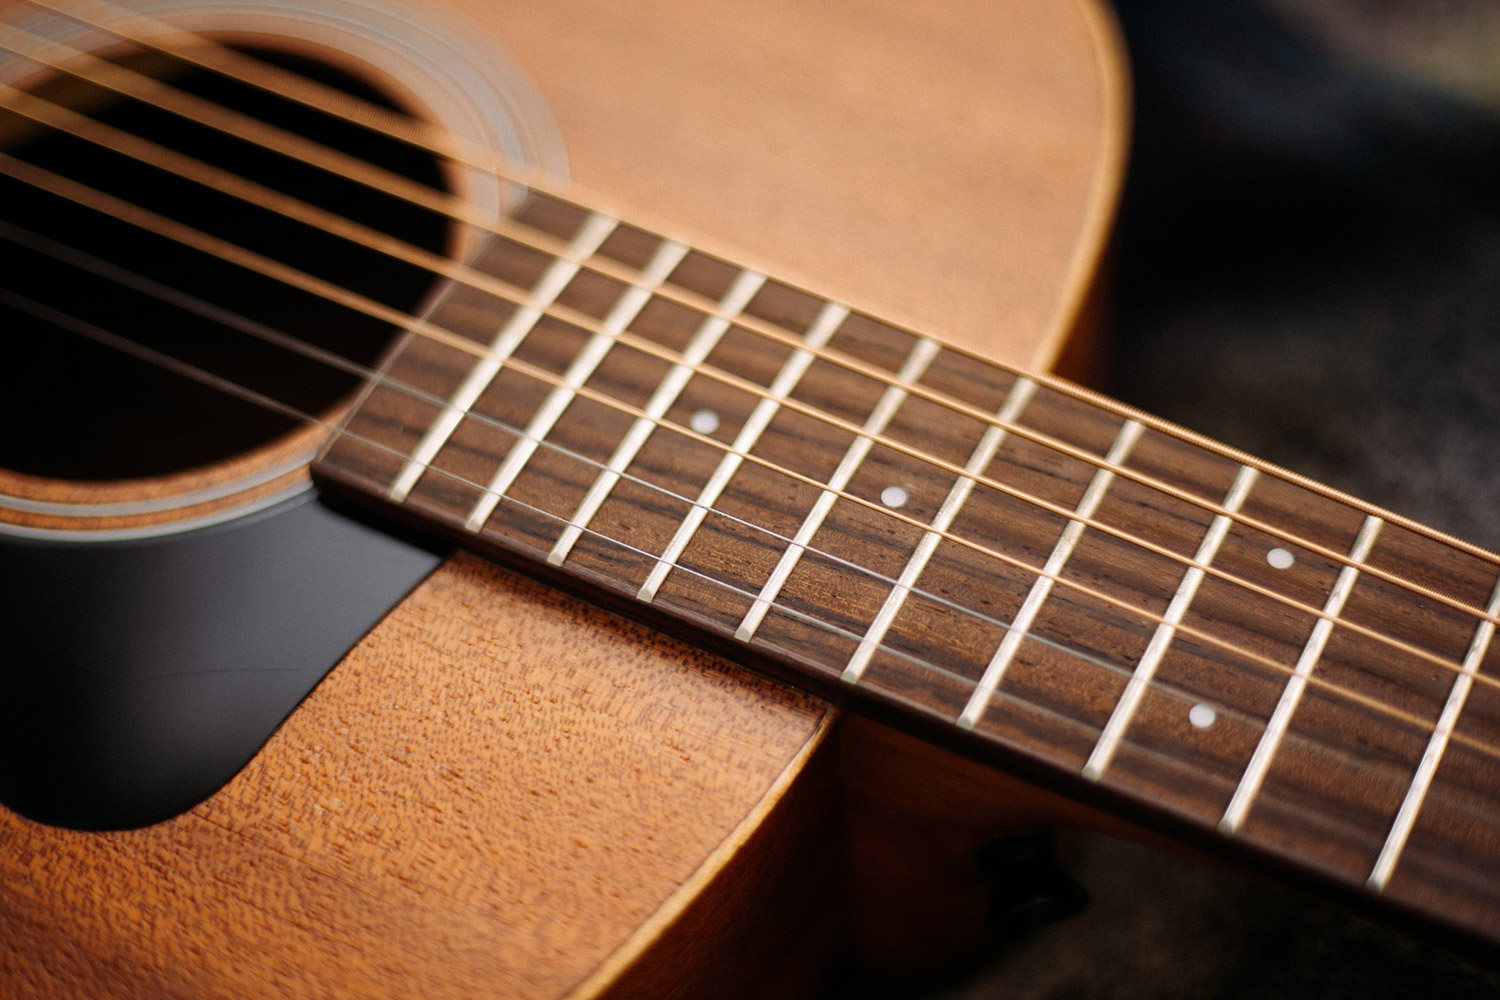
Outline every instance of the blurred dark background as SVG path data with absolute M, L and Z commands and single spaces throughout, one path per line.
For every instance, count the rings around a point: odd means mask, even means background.
M 1500 0 L 1115 0 L 1132 62 L 1135 103 L 1133 149 L 1118 230 L 1116 280 L 1099 386 L 1119 398 L 1489 548 L 1500 548 Z M 1099 839 L 1078 843 L 1074 871 L 1095 897 L 1087 913 L 1021 940 L 976 979 L 918 992 L 857 978 L 840 997 L 1046 1000 L 1479 998 L 1500 996 L 1500 959 L 1458 955 L 1436 941 L 1410 937 L 1250 876 Z
M 1119 230 L 1119 279 L 1106 389 L 1119 397 L 1480 544 L 1500 548 L 1500 354 L 1500 3 L 1491 0 L 1117 0 L 1137 87 L 1134 142 Z

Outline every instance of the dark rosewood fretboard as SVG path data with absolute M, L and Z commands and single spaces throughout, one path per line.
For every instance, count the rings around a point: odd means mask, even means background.
M 670 620 L 810 687 L 1072 785 L 1246 852 L 1294 865 L 1496 942 L 1500 934 L 1500 650 L 1491 641 L 1499 597 L 1497 560 L 1060 384 L 998 367 L 596 213 L 538 194 L 517 213 L 514 239 L 494 238 L 472 263 L 481 278 L 453 286 L 392 355 L 314 470 L 322 483 L 439 527 L 489 553 L 522 559 L 659 622 Z

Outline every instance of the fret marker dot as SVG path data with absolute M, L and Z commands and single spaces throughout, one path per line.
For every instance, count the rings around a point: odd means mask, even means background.
M 711 434 L 718 429 L 720 422 L 717 413 L 709 409 L 700 409 L 692 414 L 689 421 L 690 428 L 697 433 L 706 435 Z
M 1268 551 L 1266 555 L 1267 562 L 1274 568 L 1280 570 L 1288 569 L 1294 564 L 1295 560 L 1294 554 L 1285 548 L 1277 547 Z
M 1217 711 L 1207 704 L 1199 703 L 1192 706 L 1189 712 L 1189 720 L 1194 727 L 1201 729 L 1206 729 L 1213 725 L 1217 719 Z
M 892 485 L 883 489 L 880 495 L 880 500 L 885 506 L 895 509 L 904 506 L 909 498 L 908 493 L 903 487 Z

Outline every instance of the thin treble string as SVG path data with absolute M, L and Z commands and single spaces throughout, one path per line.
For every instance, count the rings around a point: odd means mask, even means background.
M 1092 596 L 1104 603 L 1133 612 L 1148 620 L 1159 624 L 1164 620 L 1159 616 L 1081 584 L 1045 573 L 1016 559 L 959 538 L 952 538 L 956 542 L 967 544 L 982 554 L 986 554 L 1019 568 L 1033 575 L 1046 575 L 1055 582 Z M 1384 714 L 1422 728 L 1426 726 L 1424 721 L 1398 709 L 1326 681 L 1319 677 L 1312 677 L 1309 682 L 1353 703 L 1360 704 L 1379 714 Z M 1274 672 L 1289 674 L 1291 669 L 1281 663 L 1237 647 L 1232 643 L 1189 626 L 1179 625 L 1178 630 L 1186 634 L 1195 636 L 1207 642 L 1243 656 L 1254 662 L 1258 662 L 1268 667 Z M 513 370 L 548 384 L 557 385 L 560 381 L 556 375 L 516 359 L 512 359 L 508 363 Z M 726 453 L 734 451 L 715 439 L 704 436 L 668 421 L 659 420 L 654 422 L 656 426 L 663 426 Z M 744 458 L 757 462 L 769 469 L 798 479 L 815 488 L 826 489 L 826 486 L 812 479 L 782 468 L 759 457 L 739 452 L 732 452 Z M 426 322 L 415 317 L 390 311 L 384 312 L 375 311 L 370 314 L 399 326 L 404 324 L 416 327 Z M 618 401 L 583 387 L 579 393 L 591 397 L 604 404 L 614 406 L 622 411 L 640 417 L 645 417 L 644 412 L 625 405 Z M 383 375 L 345 362 L 340 366 L 348 370 L 352 367 L 354 373 L 385 380 Z M 873 503 L 840 491 L 835 491 L 840 496 L 866 507 L 885 513 L 881 508 L 876 507 Z M 275 343 L 287 349 L 297 350 L 300 342 L 295 339 L 281 334 Z M 228 259 L 234 256 L 226 251 L 239 250 L 245 257 L 257 257 L 248 251 L 229 245 L 219 247 L 221 257 Z M 445 331 L 440 331 L 455 341 L 455 346 L 462 346 L 471 351 L 475 350 L 477 345 Z M 326 360 L 331 355 L 314 348 L 308 348 L 304 355 L 319 360 Z M 503 430 L 521 437 L 525 437 L 525 433 L 502 423 L 485 420 Z M 893 586 L 899 585 L 895 581 L 874 573 L 866 568 L 855 566 L 851 563 L 851 567 L 883 580 Z M 171 221 L 157 217 L 155 229 L 169 236 L 171 226 L 162 225 Z M 988 618 L 960 605 L 954 605 L 955 609 L 972 617 L 983 619 Z M 15 166 L 23 168 L 22 172 L 47 173 L 37 168 L 32 168 L 28 165 L 15 162 Z M 906 521 L 916 527 L 927 529 L 922 522 L 900 515 L 901 519 Z M 991 620 L 1000 627 L 1009 629 L 1009 624 L 998 620 Z M 598 463 L 580 456 L 574 456 L 587 463 L 597 465 Z M 832 559 L 837 558 L 812 548 L 814 552 Z M 471 418 L 479 419 L 484 415 L 470 413 Z M 413 394 L 428 395 L 417 390 L 407 390 Z M 5 162 L 9 159 L 0 154 L 0 164 Z M 352 293 L 345 293 L 349 298 L 360 299 Z M 302 274 L 291 269 L 285 269 L 293 275 Z M 432 397 L 440 406 L 444 402 L 436 397 Z M 697 505 L 684 497 L 678 497 L 692 505 Z M 643 481 L 642 484 L 654 489 L 659 489 Z M 88 256 L 79 251 L 72 252 L 79 256 Z M 307 351 L 318 351 L 319 358 Z M 242 258 L 234 262 L 245 266 Z M 109 264 L 111 270 L 124 271 Z M 130 221 L 138 225 L 142 224 L 138 219 Z M 941 600 L 932 595 L 924 595 L 936 600 Z M 97 210 L 98 205 L 90 205 Z M 215 249 L 211 243 L 209 250 Z M 551 444 L 547 442 L 537 442 L 541 444 Z M 106 201 L 113 200 L 103 196 Z M 132 209 L 136 206 L 124 206 Z M 200 251 L 205 248 L 199 245 Z M 916 593 L 924 593 L 918 589 Z
M 513 285 L 301 201 L 47 101 L 17 92 L 17 98 L 0 98 L 14 112 L 41 123 L 261 207 L 457 281 L 518 306 L 526 293 Z M 836 428 L 863 436 L 956 476 L 960 476 L 1061 517 L 1069 518 L 1186 567 L 1195 567 L 1238 588 L 1254 592 L 1300 612 L 1340 623 L 1350 630 L 1454 672 L 1462 672 L 1459 664 L 1362 624 L 1331 615 L 1324 610 L 1211 565 L 1206 566 L 1168 548 L 982 475 L 978 475 L 882 434 L 869 434 L 853 423 L 793 398 L 782 404 Z M 680 354 L 623 330 L 615 340 L 763 399 L 765 390 L 757 384 L 705 363 L 686 364 Z M 597 320 L 575 310 L 560 306 L 552 311 L 555 317 L 596 334 L 601 328 Z M 870 504 L 871 508 L 891 517 L 891 511 Z
M 466 203 L 408 179 L 184 93 L 163 82 L 108 63 L 58 43 L 48 44 L 103 68 L 103 72 L 91 73 L 0 44 L 18 55 L 103 86 L 211 128 L 221 130 L 398 197 L 493 234 L 561 256 L 549 239 L 544 245 L 515 236 L 513 227 L 475 216 Z M 1007 421 L 946 394 L 918 384 L 905 387 L 909 393 L 980 421 L 1178 499 L 1215 516 L 1225 516 L 1395 586 L 1446 605 L 1480 621 L 1500 622 L 1500 617 L 1367 562 L 1356 565 L 1349 556 L 1246 514 L 1229 512 L 1219 504 L 1127 467 L 1112 465 L 1099 456 L 1019 424 Z M 1126 415 L 1160 431 L 1299 485 L 1313 487 L 1354 507 L 1500 565 L 1500 557 L 1354 499 L 1169 424 L 1049 376 L 1028 376 L 1044 385 L 1119 415 Z M 887 385 L 891 374 L 832 348 L 811 349 L 813 355 Z M 794 348 L 800 347 L 798 338 L 750 315 L 732 320 L 761 335 Z M 657 293 L 701 311 L 721 315 L 715 304 L 704 309 L 691 293 L 682 297 L 663 285 Z M 589 269 L 634 284 L 627 268 L 604 265 L 596 258 Z M 1404 651 L 1452 669 L 1457 666 L 1411 646 Z M 1379 641 L 1398 642 L 1370 629 L 1369 636 Z M 1321 609 L 1306 606 L 1300 610 L 1326 618 Z M 914 453 L 914 457 L 940 465 L 933 457 Z M 170 94 L 167 101 L 151 99 L 150 94 Z M 1164 549 L 1162 554 L 1181 562 L 1181 557 Z M 954 468 L 947 470 L 972 479 L 967 472 Z M 1273 591 L 1265 590 L 1265 596 L 1280 599 Z M 183 106 L 198 108 L 197 112 L 183 111 Z M 542 311 L 556 316 L 552 306 Z M 129 87 L 112 81 L 129 80 Z
M 537 171 L 529 171 L 490 149 L 470 145 L 446 129 L 419 118 L 373 104 L 347 92 L 239 52 L 209 36 L 186 32 L 177 26 L 106 0 L 92 0 L 96 12 L 129 18 L 131 23 L 107 22 L 82 12 L 83 0 L 62 7 L 42 0 L 22 0 L 24 3 L 187 64 L 203 69 L 448 159 L 543 193 L 557 193 Z M 156 40 L 158 34 L 191 40 L 192 46 L 167 46 Z M 152 33 L 132 30 L 135 25 Z
M 443 397 L 270 328 L 248 318 L 12 224 L 0 220 L 0 237 L 224 326 L 429 403 L 443 405 Z M 0 287 L 0 301 L 42 320 L 115 350 L 284 416 L 354 441 L 406 462 L 410 458 L 405 452 L 187 362 Z M 789 545 L 792 538 L 731 513 L 718 510 L 626 471 L 620 478 L 663 496 L 709 511 L 752 532 Z M 525 430 L 500 419 L 478 412 L 469 415 L 476 423 L 534 442 L 540 447 L 589 467 L 603 469 L 605 464 L 551 440 L 529 438 Z M 422 469 L 566 525 L 570 521 L 432 463 L 422 463 Z M 1009 630 L 1013 624 L 914 586 L 911 592 L 980 622 Z M 1042 636 L 1031 636 L 1036 642 L 1122 677 L 1130 676 L 1130 670 Z M 809 544 L 807 550 L 879 583 L 896 586 L 896 579 Z M 881 648 L 956 680 L 972 683 L 963 675 L 938 663 L 909 656 L 882 643 Z M 686 565 L 674 567 L 749 598 L 756 594 Z M 586 532 L 655 561 L 655 554 L 586 526 Z M 778 603 L 778 608 L 858 640 L 857 634 Z M 1185 698 L 1193 697 L 1163 682 L 1158 689 Z M 1226 714 L 1241 717 L 1237 709 L 1222 705 Z M 1257 724 L 1252 717 L 1242 716 L 1248 724 Z
M 415 317 L 392 309 L 241 248 L 86 187 L 0 154 L 0 165 L 9 164 L 14 178 L 37 186 L 208 253 L 397 326 L 428 335 L 460 350 L 482 356 L 482 346 Z M 730 452 L 769 469 L 927 532 L 932 526 L 841 490 L 829 490 L 826 484 L 754 455 L 735 451 L 720 442 L 671 422 L 651 418 L 639 409 L 584 386 L 575 390 L 578 394 L 696 440 L 722 452 Z M 1162 616 L 1078 582 L 1061 577 L 967 539 L 943 531 L 933 533 L 1037 577 L 1042 575 L 1064 586 L 1161 625 L 1165 620 Z M 1281 673 L 1291 673 L 1285 665 L 1186 624 L 1175 623 L 1175 630 L 1222 648 Z M 561 381 L 558 376 L 512 357 L 506 364 L 515 371 L 556 387 Z M 1338 689 L 1346 699 L 1400 718 L 1400 711 L 1351 691 Z M 47 185 L 46 176 L 57 183 Z
M 1032 439 L 1063 454 L 1067 454 L 1182 499 L 1200 508 L 1229 516 L 1221 507 L 1207 504 L 1197 497 L 1121 466 L 1113 466 L 1093 455 L 1016 424 L 999 422 L 990 414 L 967 408 L 992 425 L 1002 426 L 1019 437 Z M 1376 567 L 1362 564 L 1361 568 L 1366 574 L 1394 582 L 1397 586 L 1435 599 L 1480 620 L 1491 618 L 1487 611 L 1480 611 L 1459 600 L 1437 593 Z M 1323 609 L 1301 603 L 1270 588 L 1254 584 L 1212 567 L 1201 567 L 1209 574 L 1315 617 L 1328 617 Z M 1451 671 L 1462 670 L 1457 664 L 1369 627 L 1343 620 L 1345 627 Z M 1093 518 L 1086 518 L 1085 524 L 1186 566 L 1196 565 L 1178 553 L 1115 529 Z M 1331 551 L 1243 514 L 1235 517 L 1238 522 L 1263 529 L 1313 551 L 1319 551 L 1345 565 L 1353 565 L 1347 554 Z M 975 481 L 1065 517 L 1072 513 L 979 475 Z M 967 471 L 876 434 L 880 442 L 956 475 L 968 477 Z M 440 273 L 463 280 L 463 276 L 445 259 L 428 254 L 417 264 L 433 267 Z M 791 400 L 788 405 L 802 409 L 814 418 L 839 425 L 837 420 L 822 412 L 799 406 L 799 401 Z M 931 397 L 941 405 L 954 405 L 920 386 L 904 387 L 914 395 Z M 655 353 L 669 361 L 673 360 L 652 347 L 633 343 L 639 349 Z M 714 376 L 717 371 L 708 366 L 694 366 L 695 370 Z M 792 345 L 798 342 L 783 332 L 775 338 Z M 589 320 L 581 323 L 575 318 L 560 316 L 565 320 L 588 328 Z M 883 383 L 890 384 L 886 373 L 876 370 L 876 377 Z M 759 386 L 738 385 L 743 389 L 759 392 Z M 846 423 L 842 428 L 857 433 L 856 428 Z M 829 352 L 815 352 L 836 361 Z M 390 253 L 391 247 L 382 245 L 379 249 Z M 556 316 L 559 310 L 547 309 Z M 632 343 L 628 336 L 622 340 Z
M 1044 375 L 1031 375 L 1033 380 L 1084 400 L 1118 415 L 1136 419 L 1142 423 L 1212 452 L 1217 452 L 1243 464 L 1258 468 L 1286 481 L 1292 482 L 1312 491 L 1332 497 L 1354 508 L 1381 515 L 1389 522 L 1402 525 L 1415 532 L 1462 551 L 1466 551 L 1489 560 L 1494 559 L 1490 553 L 1401 517 L 1390 515 L 1373 506 L 1281 469 L 1269 466 L 1252 457 L 1228 448 L 1178 427 L 1164 424 L 1146 415 L 1132 410 L 1106 398 L 1093 396 L 1087 391 Z M 345 114 L 325 104 L 320 108 L 326 112 L 336 114 L 350 121 L 372 127 L 366 118 L 357 111 L 353 114 Z M 406 136 L 400 128 L 400 123 L 416 121 L 412 119 L 402 119 L 392 114 L 389 119 L 398 123 L 397 129 L 379 129 L 394 137 L 419 144 Z M 172 53 L 178 57 L 221 73 L 225 72 L 224 67 L 194 60 L 186 57 L 184 53 Z M 470 162 L 460 155 L 456 155 L 451 145 L 441 149 L 433 148 L 436 152 Z M 970 415 L 994 423 L 993 417 L 986 412 L 974 410 Z M 237 78 L 252 85 L 265 86 L 251 78 L 249 74 L 240 74 Z M 225 57 L 238 57 L 237 53 L 229 49 L 219 49 Z M 330 97 L 337 97 L 342 93 L 322 88 Z M 366 111 L 375 113 L 383 110 L 370 105 Z M 1336 559 L 1344 554 L 1335 552 L 1324 552 Z M 283 95 L 297 100 L 297 94 L 288 91 Z M 487 158 L 473 163 L 487 165 L 492 161 Z M 34 4 L 45 9 L 57 10 L 45 4 Z M 257 65 L 253 59 L 243 59 L 246 64 Z M 274 67 L 261 65 L 263 70 L 274 71 Z M 307 81 L 305 85 L 310 87 L 317 86 L 314 81 Z M 944 401 L 936 397 L 929 397 L 941 405 Z M 1189 496 L 1189 502 L 1197 503 L 1197 498 Z M 152 47 L 149 42 L 138 40 L 142 44 Z M 317 107 L 317 102 L 302 102 Z M 1465 609 L 1465 605 L 1457 604 L 1461 610 Z M 1398 584 L 1407 582 L 1397 578 Z M 291 78 L 293 74 L 281 74 Z M 216 49 L 218 43 L 211 43 Z M 542 187 L 533 183 L 532 187 Z M 417 125 L 426 125 L 418 121 Z M 1084 460 L 1090 460 L 1085 454 Z
M 446 133 L 419 120 L 400 115 L 239 53 L 208 37 L 189 34 L 203 50 L 216 53 L 213 61 L 157 44 L 145 36 L 34 0 L 28 0 L 32 5 L 356 124 L 529 187 L 567 204 L 574 203 L 540 177 L 521 173 L 503 158 L 468 149 Z M 1048 387 L 1124 418 L 1134 419 L 1158 431 L 1329 498 L 1499 566 L 1500 556 L 1224 445 L 1047 374 L 1029 376 Z M 1000 423 L 994 415 L 943 394 L 914 385 L 913 394 L 1060 451 L 1089 464 L 1104 467 L 1097 456 L 1018 425 Z M 1361 563 L 1361 571 L 1481 619 L 1500 622 L 1486 610 L 1448 596 L 1376 566 Z M 1111 471 L 1221 516 L 1229 513 L 1209 500 L 1123 467 Z M 1354 565 L 1346 553 L 1324 547 L 1246 515 L 1236 519 L 1343 565 Z M 882 381 L 888 374 L 831 348 L 814 353 L 861 374 Z M 720 315 L 716 304 L 692 294 L 675 295 L 669 287 L 657 292 L 691 308 Z M 591 262 L 590 268 L 623 281 L 632 281 L 625 267 L 611 267 L 606 259 Z M 769 324 L 760 324 L 755 317 L 741 317 L 740 324 L 778 340 L 785 336 Z M 98 4 L 117 13 L 132 15 L 138 23 L 172 27 L 102 0 Z M 559 247 L 550 241 L 521 241 L 537 249 L 560 256 Z M 508 228 L 489 225 L 488 231 L 516 239 Z
M 524 293 L 506 282 L 342 217 L 136 136 L 41 98 L 20 94 L 0 101 L 11 111 L 161 169 L 312 226 L 454 280 L 513 304 L 520 304 Z M 1365 625 L 1343 619 L 1282 593 L 1211 565 L 1203 565 L 1164 546 L 983 475 L 976 475 L 884 435 L 867 435 L 863 428 L 793 398 L 783 404 L 837 428 L 861 435 L 955 475 L 960 475 L 1060 517 L 1067 517 L 1186 567 L 1198 567 L 1210 575 L 1316 618 L 1328 618 L 1376 641 L 1456 672 L 1463 666 Z M 763 398 L 762 387 L 709 364 L 693 363 L 691 370 Z M 625 331 L 615 339 L 670 363 L 683 364 L 681 355 Z M 597 333 L 598 321 L 575 310 L 567 310 L 566 321 Z
M 320 427 L 404 461 L 406 454 L 375 440 L 337 427 L 331 422 L 183 361 L 19 295 L 0 289 L 0 302 L 103 345 L 303 423 Z M 1360 771 L 1401 783 L 1405 774 L 1322 742 L 1288 732 L 1286 741 Z M 977 681 L 940 664 L 882 643 L 879 648 L 893 657 L 966 686 L 976 687 Z M 1007 691 L 999 691 L 1000 698 L 1097 737 L 1094 726 Z M 1228 787 L 1229 782 L 1180 759 L 1127 738 L 1123 741 L 1137 751 L 1171 766 Z M 1086 664 L 1127 679 L 1132 671 L 1054 641 L 1033 635 L 1033 639 Z M 789 606 L 779 605 L 781 612 L 830 633 L 856 642 L 861 636 L 845 628 Z M 687 566 L 678 566 L 680 570 L 728 592 L 751 600 L 755 595 L 748 590 Z M 504 503 L 564 525 L 568 519 L 505 494 L 497 498 Z M 655 555 L 590 526 L 583 532 L 652 561 Z M 1153 690 L 1186 704 L 1197 703 L 1199 697 L 1168 684 L 1153 682 Z M 1262 730 L 1267 724 L 1230 706 L 1222 706 L 1224 716 Z M 486 493 L 487 488 L 453 472 L 429 465 L 427 470 Z M 1500 758 L 1500 751 L 1473 739 L 1454 737 L 1478 751 Z M 830 555 L 826 556 L 859 572 L 878 577 L 873 571 Z M 722 627 L 712 619 L 683 610 L 685 617 L 699 618 L 706 627 Z M 737 518 L 731 518 L 752 530 L 779 537 L 773 532 Z M 591 460 L 559 448 L 561 452 L 588 464 Z M 640 480 L 635 480 L 668 496 L 673 494 Z M 949 605 L 964 613 L 970 609 Z M 1003 628 L 1006 623 L 988 619 Z

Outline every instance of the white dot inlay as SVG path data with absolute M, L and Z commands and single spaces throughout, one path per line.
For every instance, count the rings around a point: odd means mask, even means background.
M 1199 703 L 1192 706 L 1189 712 L 1189 720 L 1194 727 L 1201 729 L 1206 729 L 1213 725 L 1217 719 L 1217 711 L 1212 707 L 1203 703 Z
M 880 495 L 881 502 L 886 506 L 892 508 L 899 508 L 905 505 L 909 498 L 907 490 L 900 486 L 892 485 L 883 489 Z
M 692 414 L 689 420 L 689 427 L 697 433 L 706 435 L 714 433 L 720 425 L 720 421 L 716 412 L 706 408 L 698 410 Z
M 1266 555 L 1266 560 L 1273 568 L 1281 570 L 1288 569 L 1294 564 L 1295 560 L 1294 554 L 1285 548 L 1277 547 L 1269 550 Z

